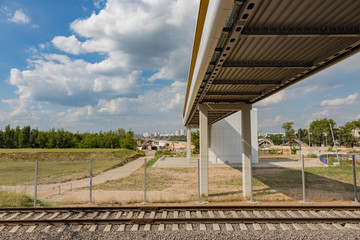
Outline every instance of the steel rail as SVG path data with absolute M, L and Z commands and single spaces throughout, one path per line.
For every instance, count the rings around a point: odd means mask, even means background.
M 234 224 L 239 223 L 360 223 L 360 218 L 356 217 L 353 218 L 349 217 L 296 217 L 275 218 L 265 217 L 258 218 L 254 217 L 248 218 L 231 218 L 228 217 L 224 218 L 136 218 L 130 219 L 124 218 L 116 219 L 118 218 L 104 219 L 40 219 L 18 220 L 0 220 L 0 225 L 24 225 L 57 224 L 63 224 L 67 225 L 74 224 L 78 225 L 81 224 L 85 225 L 94 224 L 162 224 L 183 224 L 190 223 L 197 224 L 204 223 L 202 224 L 223 223 L 230 223 Z

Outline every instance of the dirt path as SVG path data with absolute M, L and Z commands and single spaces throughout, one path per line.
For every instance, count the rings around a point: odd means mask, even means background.
M 63 183 L 37 185 L 37 193 L 38 199 L 43 200 L 49 199 L 53 200 L 54 196 L 58 195 L 62 195 L 64 198 L 64 195 L 72 195 L 78 190 L 88 187 L 90 182 L 90 178 L 86 178 L 84 179 L 71 181 Z M 142 166 L 144 163 L 144 159 L 147 158 L 148 160 L 152 158 L 154 153 L 152 152 L 148 152 L 146 157 L 142 157 L 135 160 L 125 165 L 109 171 L 100 174 L 92 178 L 92 182 L 93 186 L 103 183 L 107 181 L 114 180 L 120 178 L 128 177 L 132 173 Z M 2 189 L 19 192 L 25 192 L 31 196 L 33 196 L 34 192 L 34 186 L 0 186 L 1 190 Z

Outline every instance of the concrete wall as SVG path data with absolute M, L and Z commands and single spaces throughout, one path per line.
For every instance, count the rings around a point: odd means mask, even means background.
M 242 149 L 241 126 L 241 111 L 238 112 L 233 114 L 224 119 L 221 120 L 212 125 L 211 130 L 210 136 L 211 138 L 209 152 L 209 163 L 242 163 Z M 252 143 L 253 148 L 252 151 L 252 163 L 258 163 L 258 142 L 257 133 L 258 129 L 257 122 L 257 109 L 253 109 L 251 112 L 251 121 L 252 127 L 251 131 Z

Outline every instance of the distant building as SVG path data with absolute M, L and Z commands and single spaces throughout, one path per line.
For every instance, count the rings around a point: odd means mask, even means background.
M 178 130 L 175 131 L 175 136 L 180 136 L 180 131 Z
M 151 135 L 148 133 L 143 133 L 143 137 L 147 138 L 148 137 Z
M 185 131 L 186 130 L 182 129 L 180 131 L 180 136 L 185 136 Z
M 154 137 L 157 137 L 158 135 L 158 133 L 156 132 L 154 132 Z
M 352 134 L 355 139 L 360 139 L 360 128 L 357 128 L 352 130 Z

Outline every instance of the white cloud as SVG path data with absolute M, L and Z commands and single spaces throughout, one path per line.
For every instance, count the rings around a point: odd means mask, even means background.
M 50 122 L 56 126 L 71 126 L 78 125 L 85 126 L 87 120 L 102 123 L 127 119 L 129 125 L 139 125 L 142 129 L 145 125 L 138 116 L 146 116 L 147 123 L 162 125 L 181 124 L 181 112 L 183 105 L 194 30 L 198 7 L 198 1 L 186 0 L 171 1 L 165 0 L 141 0 L 127 1 L 113 0 L 103 1 L 95 0 L 94 5 L 106 4 L 103 9 L 87 18 L 74 20 L 70 25 L 73 35 L 65 36 L 54 36 L 51 44 L 66 54 L 40 54 L 51 49 L 48 43 L 38 45 L 38 52 L 32 50 L 32 54 L 39 54 L 28 60 L 28 68 L 24 70 L 13 68 L 10 73 L 9 83 L 17 88 L 18 99 L 11 99 L 4 101 L 12 108 L 12 115 L 2 112 L 0 115 L 9 115 L 9 119 L 22 119 L 21 114 L 29 120 L 35 117 L 47 127 Z M 99 53 L 100 61 L 90 63 L 81 58 L 89 53 Z M 161 85 L 159 79 L 168 79 L 168 83 Z M 44 110 L 40 107 L 54 109 L 55 104 L 57 110 Z
M 325 106 L 330 106 L 330 107 L 334 106 L 338 106 L 354 104 L 355 103 L 358 96 L 358 93 L 354 93 L 356 94 L 352 94 L 345 98 L 338 98 L 330 100 L 323 100 L 320 105 L 320 106 L 324 107 Z
M 269 97 L 262 100 L 258 103 L 257 102 L 257 106 L 264 107 L 280 103 L 280 102 L 284 101 L 286 93 L 286 90 L 284 90 L 282 91 L 277 93 Z
M 275 119 L 267 119 L 263 120 L 260 124 L 259 122 L 259 128 L 273 127 L 279 125 L 283 119 L 281 116 L 276 116 Z
M 13 15 L 8 18 L 8 21 L 18 24 L 28 24 L 30 22 L 30 18 L 21 10 L 16 10 Z
M 312 119 L 316 120 L 315 119 L 323 118 L 329 116 L 330 113 L 328 109 L 325 109 L 319 112 L 316 112 L 312 114 Z

